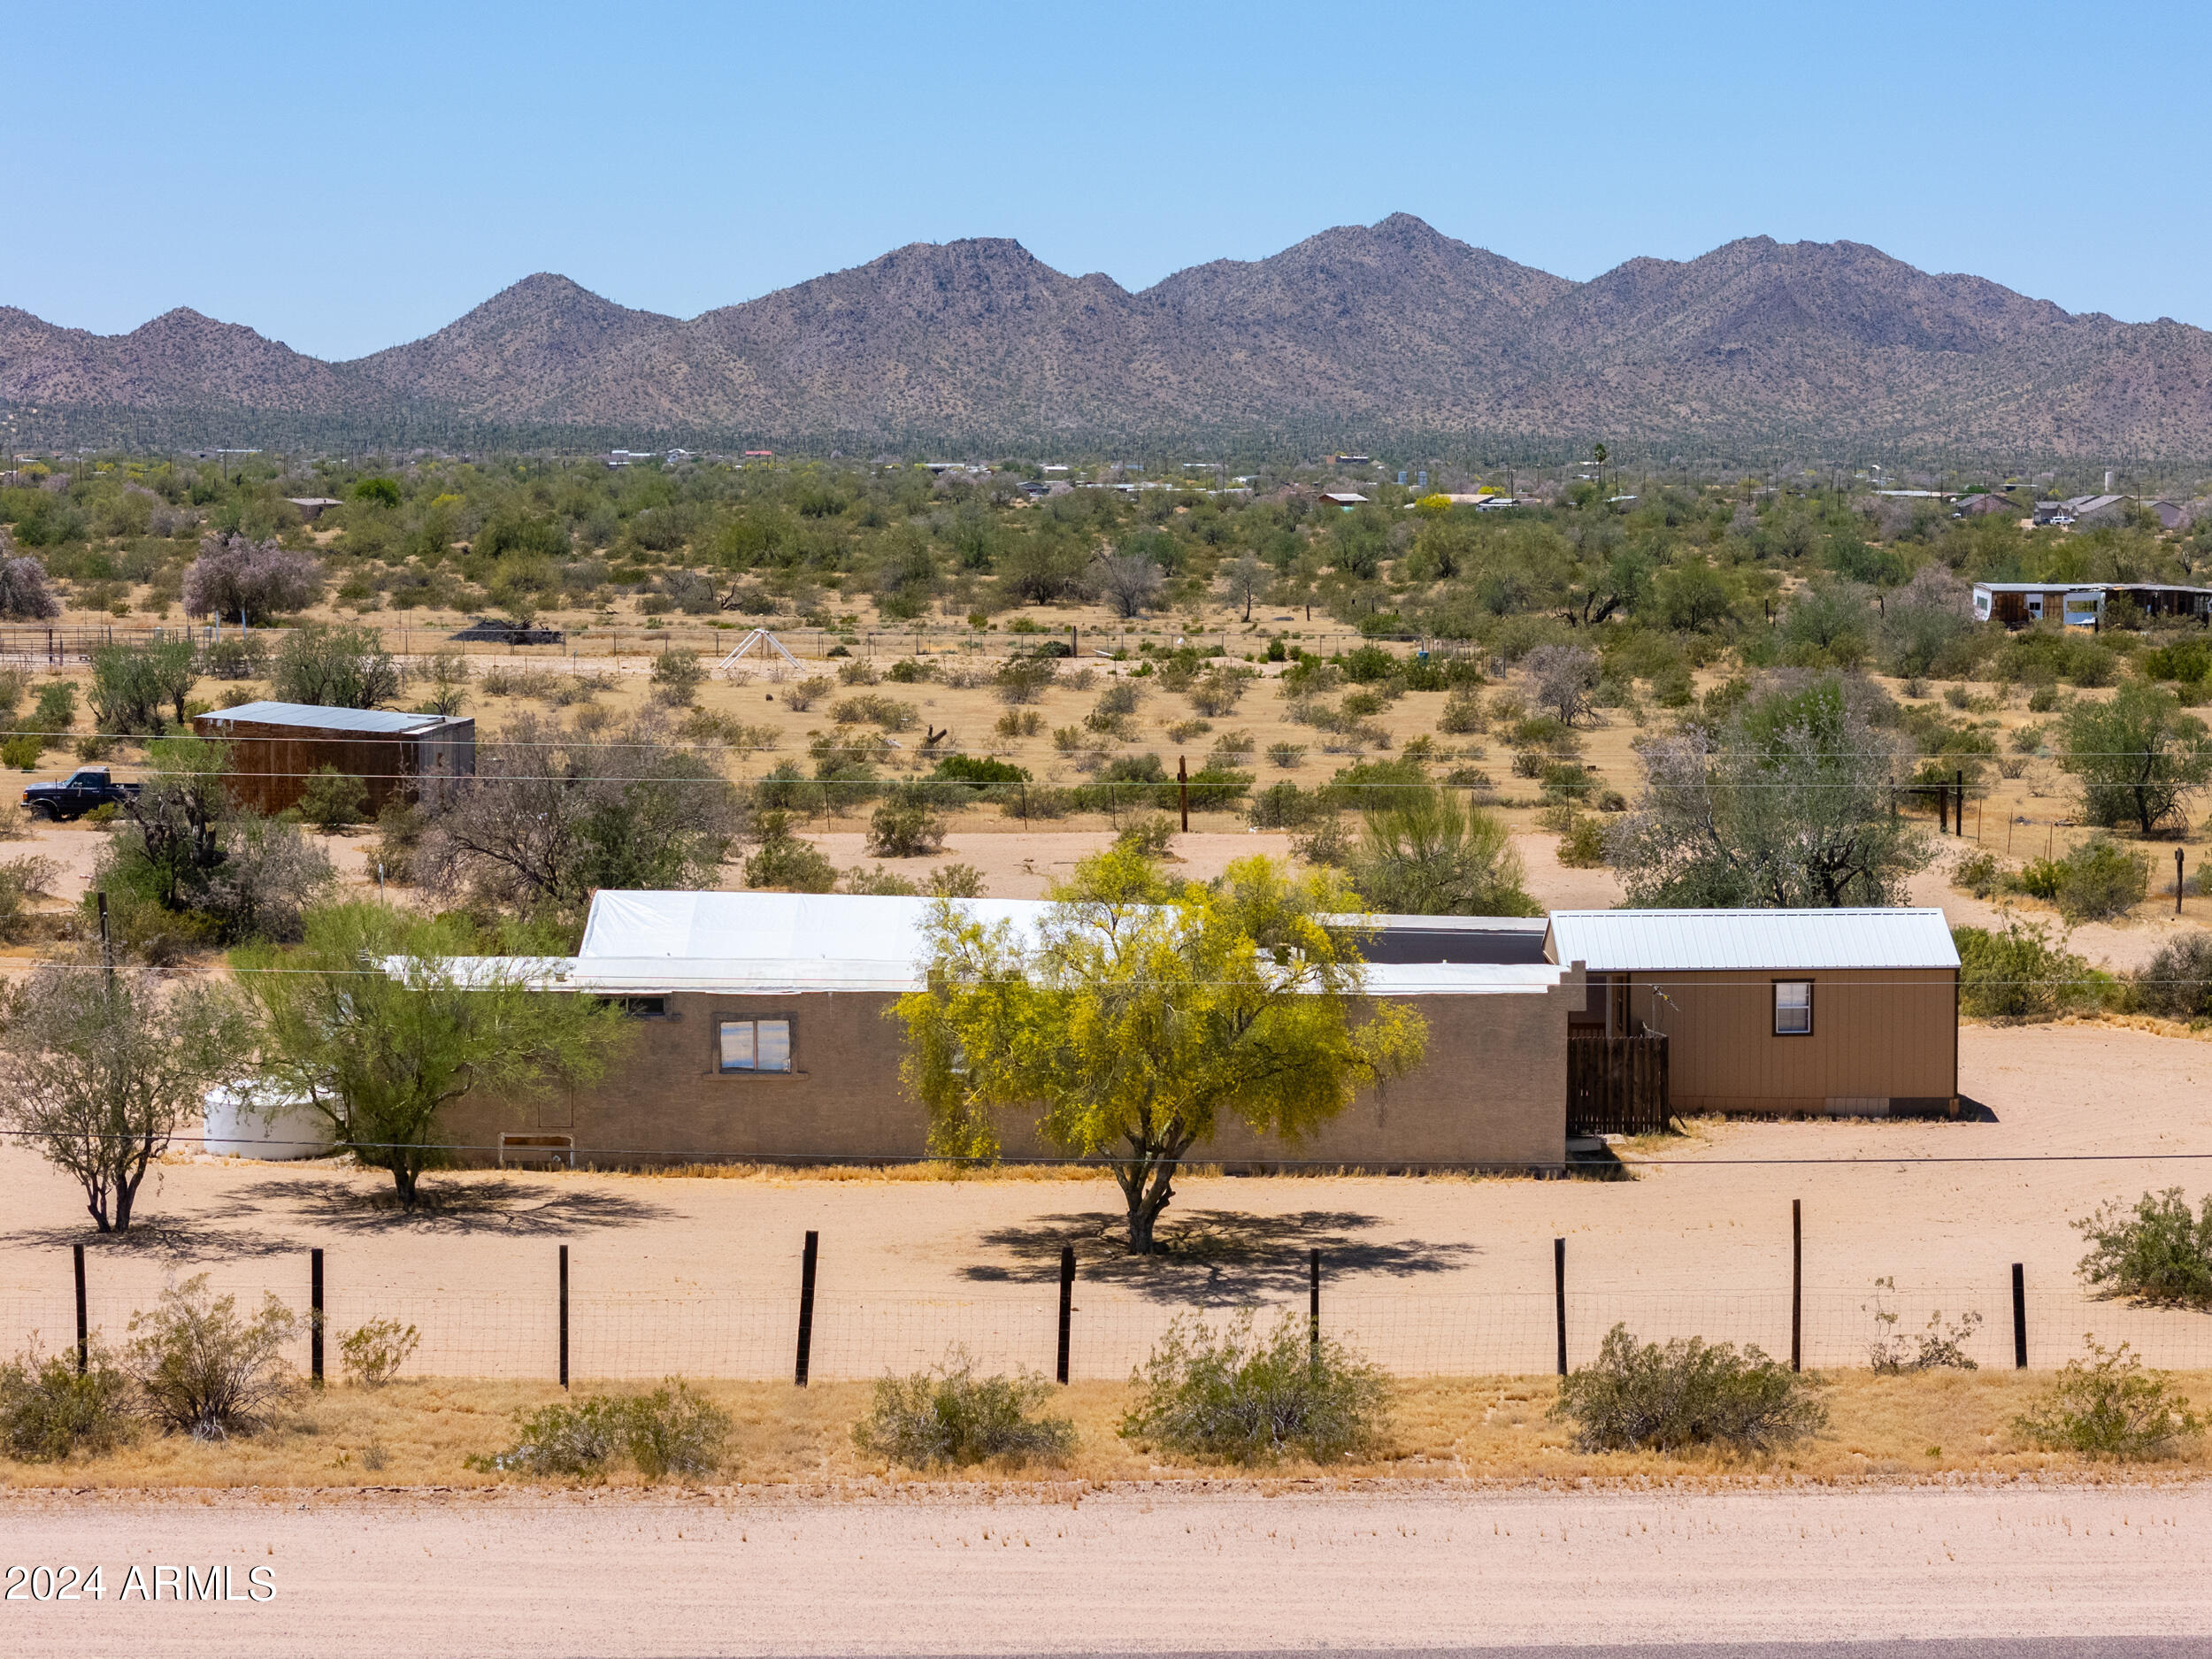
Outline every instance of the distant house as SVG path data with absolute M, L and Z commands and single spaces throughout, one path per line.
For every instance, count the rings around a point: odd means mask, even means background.
M 299 511 L 303 520 L 313 522 L 328 508 L 342 504 L 339 499 L 315 497 L 311 498 L 287 498 L 288 503 Z
M 2033 519 L 2037 526 L 2055 525 L 2062 526 L 2070 524 L 2075 520 L 2068 502 L 2055 500 L 2039 500 L 2033 505 Z
M 2169 532 L 2189 528 L 2195 522 L 2196 513 L 2193 504 L 2161 499 L 2144 503 L 2149 511 L 2157 517 L 2162 528 Z
M 2212 618 L 2212 588 L 2162 583 L 2034 582 L 1979 582 L 1973 588 L 1973 611 L 1977 620 L 2000 622 L 2008 628 L 2026 627 L 2047 619 L 2062 620 L 2069 626 L 2100 627 L 2108 603 L 2124 596 L 2148 616 Z
M 1961 501 L 1952 515 L 1959 518 L 1993 515 L 2018 516 L 2020 510 L 2019 505 L 2007 495 L 1993 491 L 1968 496 Z
M 372 817 L 394 797 L 414 799 L 441 780 L 475 775 L 475 723 L 468 718 L 260 701 L 195 717 L 194 734 L 229 744 L 228 788 L 240 802 L 270 815 L 298 803 L 311 775 L 326 767 L 364 780 Z
M 1324 492 L 1320 497 L 1323 501 L 1337 505 L 1343 511 L 1349 511 L 1358 505 L 1366 503 L 1371 499 L 1357 492 Z
M 2124 505 L 2126 498 L 2116 495 L 2105 494 L 2070 498 L 2064 504 L 2067 511 L 2076 522 L 2085 521 L 2095 515 L 2109 513 L 2116 517 L 2118 511 Z

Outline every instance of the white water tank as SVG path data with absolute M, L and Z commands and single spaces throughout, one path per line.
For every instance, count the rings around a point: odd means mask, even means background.
M 306 1100 L 245 1083 L 212 1087 L 204 1094 L 204 1150 L 211 1155 L 273 1160 L 310 1158 L 326 1156 L 332 1148 L 330 1121 Z

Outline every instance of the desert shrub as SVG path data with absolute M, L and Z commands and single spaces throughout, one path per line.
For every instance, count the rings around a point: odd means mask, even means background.
M 933 853 L 941 849 L 946 831 L 942 816 L 924 794 L 910 788 L 880 804 L 872 815 L 867 848 L 872 856 L 881 857 L 911 857 Z
M 1243 695 L 1249 671 L 1217 668 L 1192 685 L 1187 694 L 1194 707 L 1200 715 L 1208 718 L 1219 718 L 1233 711 Z
M 1117 679 L 1109 683 L 1102 691 L 1095 705 L 1096 712 L 1109 716 L 1134 714 L 1141 703 L 1142 687 L 1133 680 Z
M 1251 799 L 1250 823 L 1258 829 L 1299 829 L 1328 809 L 1294 782 L 1284 780 L 1256 791 Z
M 1870 1309 L 1878 1333 L 1868 1349 L 1870 1367 L 1878 1373 L 1893 1374 L 1936 1369 L 1977 1370 L 1977 1363 L 1965 1353 L 1963 1346 L 1983 1322 L 1983 1315 L 1973 1310 L 1946 1325 L 1939 1309 L 1932 1313 L 1925 1329 L 1915 1336 L 1896 1331 L 1901 1317 L 1887 1300 L 1895 1293 L 1894 1278 L 1887 1276 L 1875 1279 L 1875 1295 Z
M 305 781 L 298 809 L 302 819 L 328 833 L 366 820 L 368 800 L 365 780 L 357 776 L 344 773 L 333 766 L 326 765 L 317 768 Z
M 1177 1317 L 1133 1382 L 1134 1398 L 1119 1427 L 1122 1436 L 1165 1449 L 1240 1463 L 1271 1461 L 1287 1453 L 1328 1462 L 1374 1444 L 1386 1430 L 1390 1391 L 1380 1370 L 1325 1333 L 1317 1340 L 1306 1318 L 1286 1310 L 1270 1332 L 1256 1333 L 1248 1309 L 1218 1333 L 1189 1315 Z
M 921 882 L 921 890 L 929 896 L 949 898 L 980 898 L 985 896 L 983 875 L 978 867 L 963 863 L 952 863 L 934 868 Z
M 1270 763 L 1282 770 L 1291 770 L 1301 764 L 1307 752 L 1305 746 L 1285 741 L 1279 741 L 1268 746 L 1266 752 Z
M 787 707 L 795 712 L 804 712 L 833 689 L 833 682 L 826 677 L 813 676 L 786 686 L 783 691 L 783 700 Z
M 651 693 L 657 699 L 672 706 L 687 707 L 695 701 L 698 688 L 707 675 L 696 651 L 667 646 L 655 657 L 650 674 Z
M 62 607 L 48 588 L 45 568 L 35 557 L 20 557 L 0 559 L 0 617 L 17 621 L 49 620 L 60 615 Z
M 2193 1217 L 2181 1187 L 2144 1193 L 2131 1209 L 2114 1199 L 2072 1224 L 2091 1246 L 2077 1268 L 2087 1284 L 2140 1302 L 2169 1306 L 2212 1306 L 2212 1194 L 2208 1194 Z
M 847 871 L 842 878 L 838 890 L 849 895 L 872 896 L 917 896 L 921 890 L 915 882 L 879 864 L 872 869 L 857 865 Z
M 2011 919 L 2001 929 L 1955 926 L 1952 933 L 1961 958 L 1960 1002 L 1961 1011 L 1972 1017 L 2028 1020 L 2048 1019 L 2092 998 L 2086 962 L 2052 941 L 2047 928 Z
M 911 659 L 901 659 L 893 663 L 886 672 L 886 677 L 895 683 L 906 684 L 918 683 L 938 678 L 937 665 Z
M 995 786 L 1028 782 L 1029 772 L 1016 764 L 991 757 L 973 757 L 962 754 L 951 754 L 941 758 L 927 780 L 935 783 L 953 783 L 967 786 L 977 795 L 986 794 Z
M 2132 1004 L 2144 1011 L 2179 1019 L 2197 1019 L 2212 1017 L 2212 934 L 2200 931 L 2177 936 L 2165 943 L 2131 979 L 2130 989 Z
M 95 1455 L 111 1451 L 134 1436 L 140 1425 L 134 1414 L 132 1380 L 96 1343 L 89 1348 L 87 1370 L 80 1376 L 73 1354 L 42 1354 L 35 1337 L 27 1348 L 0 1367 L 0 1449 L 12 1458 L 27 1462 L 62 1461 L 80 1451 Z
M 2072 1360 L 2044 1390 L 2032 1409 L 2014 1420 L 2014 1432 L 2034 1445 L 2048 1449 L 2072 1451 L 2091 1458 L 2132 1462 L 2169 1455 L 2177 1440 L 2202 1435 L 2207 1420 L 2189 1409 L 2185 1400 L 2160 1373 L 2145 1373 L 2140 1360 L 2124 1341 L 2117 1350 L 2108 1350 L 2091 1338 L 2085 1339 L 2086 1355 Z
M 1951 885 L 1955 889 L 1985 900 L 1990 897 L 2003 885 L 2003 872 L 1995 855 L 1985 851 L 1978 851 L 1961 857 L 1953 869 Z
M 349 1380 L 364 1387 L 379 1388 L 389 1383 L 419 1345 L 420 1338 L 417 1327 L 388 1318 L 370 1320 L 344 1335 L 340 1341 L 342 1373 Z
M 1223 760 L 1242 759 L 1254 753 L 1257 741 L 1248 732 L 1240 729 L 1225 733 L 1217 737 L 1212 748 L 1212 757 Z
M 2023 891 L 2054 902 L 2069 923 L 2108 918 L 2125 912 L 2147 895 L 2149 878 L 2145 858 L 2103 836 L 2093 836 L 2058 857 L 2032 860 L 2023 870 L 2018 881 Z
M 400 670 L 376 630 L 365 626 L 307 624 L 290 631 L 279 650 L 272 672 L 272 695 L 279 701 L 347 708 L 374 709 L 396 698 L 400 689 Z M 492 676 L 486 675 L 486 690 L 492 691 Z
M 1071 1420 L 1040 1414 L 1052 1390 L 1043 1378 L 1032 1372 L 978 1378 L 974 1362 L 964 1348 L 955 1348 L 940 1364 L 906 1377 L 887 1376 L 876 1382 L 872 1409 L 851 1431 L 855 1445 L 863 1451 L 913 1469 L 972 1464 L 997 1458 L 1010 1465 L 1063 1460 L 1075 1447 L 1076 1432 Z
M 1002 665 L 994 676 L 994 689 L 999 700 L 1008 704 L 1024 705 L 1036 703 L 1057 678 L 1057 662 L 1049 657 L 1018 657 Z
M 201 652 L 200 662 L 203 672 L 211 678 L 226 680 L 239 680 L 259 678 L 266 672 L 268 653 L 263 637 L 253 634 L 242 637 L 233 634 L 211 642 Z
M 137 1382 L 149 1411 L 165 1431 L 211 1440 L 252 1432 L 292 1395 L 296 1380 L 281 1353 L 298 1324 L 295 1314 L 265 1292 L 260 1310 L 250 1318 L 239 1316 L 234 1295 L 214 1296 L 204 1273 L 165 1291 L 152 1313 L 134 1313 L 128 1326 L 133 1338 L 126 1351 L 126 1367 Z
M 732 1425 L 728 1414 L 678 1378 L 649 1394 L 599 1395 L 517 1412 L 517 1440 L 507 1451 L 489 1457 L 471 1456 L 467 1466 L 482 1471 L 587 1480 L 600 1480 L 618 1460 L 626 1456 L 646 1479 L 654 1481 L 670 1474 L 695 1476 L 710 1473 L 720 1467 Z
M 1486 729 L 1490 720 L 1479 695 L 1472 687 L 1460 687 L 1454 690 L 1447 701 L 1438 720 L 1438 731 L 1448 734 L 1461 735 L 1482 732 Z
M 836 884 L 837 872 L 827 857 L 793 831 L 787 814 L 780 809 L 761 811 L 757 822 L 761 845 L 745 862 L 744 875 L 747 887 L 814 893 L 829 893 Z
M 1562 833 L 1556 854 L 1559 864 L 1572 868 L 1601 868 L 1606 861 L 1606 831 L 1602 820 L 1587 814 L 1578 814 Z
M 1763 1452 L 1790 1445 L 1817 1432 L 1827 1418 L 1815 1384 L 1752 1345 L 1709 1344 L 1698 1337 L 1639 1345 L 1624 1325 L 1617 1324 L 1605 1337 L 1597 1361 L 1572 1371 L 1562 1384 L 1551 1416 L 1574 1424 L 1576 1447 L 1584 1452 L 1646 1449 L 1669 1451 L 1709 1445 L 1737 1451 Z
M 919 711 L 914 705 L 894 698 L 871 693 L 839 700 L 831 709 L 832 718 L 839 725 L 871 724 L 891 732 L 906 732 L 919 724 Z
M 882 677 L 871 661 L 864 658 L 851 658 L 841 663 L 837 672 L 838 682 L 848 687 L 856 686 L 872 687 L 879 683 Z M 835 656 L 843 654 L 833 650 L 831 655 Z
M 1116 838 L 1117 846 L 1134 851 L 1146 857 L 1157 860 L 1165 856 L 1178 831 L 1177 821 L 1164 813 L 1152 813 L 1136 818 L 1121 827 Z
M 273 541 L 257 543 L 237 534 L 203 540 L 199 556 L 184 573 L 181 595 L 183 608 L 189 616 L 210 616 L 258 624 L 277 614 L 299 611 L 313 603 L 323 587 L 319 565 L 311 555 L 286 550 Z

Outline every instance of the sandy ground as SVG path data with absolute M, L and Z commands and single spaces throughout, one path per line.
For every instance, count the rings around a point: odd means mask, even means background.
M 420 1655 L 1150 1653 L 1598 1647 L 1601 1644 L 2084 1637 L 2114 1640 L 2212 1637 L 2212 1593 L 2200 1565 L 2212 1543 L 2212 1486 L 1822 1493 L 1261 1493 L 1251 1489 L 1067 1491 L 979 1502 L 926 1495 L 831 1501 L 705 1494 L 659 1498 L 252 1494 L 182 1502 L 17 1499 L 0 1503 L 0 1552 L 9 1561 L 102 1564 L 107 1600 L 6 1606 L 7 1646 L 13 1654 L 296 1655 L 356 1651 L 369 1629 L 378 1649 Z M 265 1567 L 266 1602 L 118 1602 L 130 1564 L 226 1566 L 233 1595 L 246 1596 L 249 1570 Z

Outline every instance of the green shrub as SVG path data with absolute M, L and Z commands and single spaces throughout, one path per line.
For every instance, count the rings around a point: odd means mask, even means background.
M 1151 813 L 1138 818 L 1122 826 L 1117 836 L 1117 845 L 1156 860 L 1166 856 L 1178 829 L 1177 821 L 1164 813 Z
M 2033 859 L 2020 873 L 2021 890 L 2055 903 L 2070 923 L 2108 918 L 2123 914 L 2147 896 L 2149 879 L 2146 859 L 2102 835 L 2091 837 L 2056 859 Z
M 1556 855 L 1559 864 L 1572 868 L 1600 868 L 1606 863 L 1606 832 L 1604 823 L 1595 817 L 1585 814 L 1577 816 L 1562 834 Z
M 1345 676 L 1356 683 L 1370 684 L 1388 680 L 1400 670 L 1401 658 L 1379 645 L 1367 644 L 1357 648 L 1340 657 L 1340 664 Z
M 1955 889 L 1970 894 L 1977 898 L 1988 899 L 2002 886 L 2003 877 L 2001 868 L 1995 855 L 1985 851 L 1978 851 L 1962 857 L 1954 867 L 1951 884 Z
M 666 647 L 655 657 L 649 678 L 655 697 L 673 706 L 687 706 L 695 700 L 698 687 L 707 674 L 695 650 Z
M 9 1456 L 25 1462 L 62 1461 L 80 1451 L 95 1455 L 111 1451 L 134 1436 L 140 1425 L 134 1414 L 131 1380 L 96 1344 L 90 1348 L 86 1372 L 78 1374 L 73 1354 L 42 1355 L 35 1337 L 30 1346 L 0 1368 L 0 1448 Z
M 2086 962 L 2051 941 L 2047 928 L 2012 919 L 1997 931 L 1969 926 L 1954 927 L 1953 937 L 1961 958 L 1960 1003 L 1962 1012 L 1973 1017 L 2028 1020 L 2047 1019 L 2095 1000 Z
M 470 1466 L 487 1471 L 511 1472 L 532 1476 L 593 1479 L 601 1478 L 621 1448 L 625 1437 L 626 1402 L 620 1396 L 595 1396 L 545 1406 L 534 1412 L 518 1411 L 516 1443 L 507 1451 L 488 1458 L 471 1457 Z
M 2108 1350 L 2092 1338 L 2085 1339 L 2086 1356 L 2075 1359 L 2047 1386 L 2032 1409 L 2014 1419 L 2014 1432 L 2034 1445 L 2048 1449 L 2072 1451 L 2092 1458 L 2133 1462 L 2169 1455 L 2178 1440 L 2201 1436 L 2207 1424 L 2160 1373 L 2144 1373 L 2140 1360 L 2124 1341 L 2117 1350 Z
M 164 1292 L 154 1312 L 133 1314 L 125 1364 L 139 1386 L 150 1412 L 165 1431 L 188 1433 L 198 1440 L 219 1440 L 257 1430 L 295 1392 L 295 1378 L 281 1355 L 297 1324 L 296 1317 L 265 1292 L 260 1311 L 250 1319 L 239 1317 L 234 1295 L 213 1296 L 204 1272 Z
M 720 1469 L 733 1426 L 729 1415 L 680 1379 L 670 1379 L 651 1393 L 631 1397 L 626 1403 L 624 1447 L 635 1468 L 648 1482 L 672 1476 L 695 1478 L 711 1474 Z
M 2091 1246 L 2077 1269 L 2088 1284 L 2137 1301 L 2168 1306 L 2212 1306 L 2212 1193 L 2203 1199 L 2199 1214 L 2193 1216 L 2181 1187 L 2175 1187 L 2156 1194 L 2146 1192 L 2130 1210 L 2114 1199 L 2073 1224 Z
M 2177 1019 L 2190 1020 L 2212 1018 L 2212 934 L 2200 931 L 2178 936 L 2166 942 L 2131 981 L 2130 990 L 2132 1005 L 2144 1011 Z
M 1325 809 L 1316 797 L 1302 790 L 1296 783 L 1283 780 L 1254 794 L 1250 808 L 1250 825 L 1258 829 L 1295 829 L 1302 827 Z
M 1605 1338 L 1596 1362 L 1576 1370 L 1562 1383 L 1551 1416 L 1576 1424 L 1575 1446 L 1583 1452 L 1646 1449 L 1669 1451 L 1709 1445 L 1738 1451 L 1763 1452 L 1789 1445 L 1816 1433 L 1827 1421 L 1815 1383 L 1769 1357 L 1755 1345 L 1709 1344 L 1697 1337 L 1639 1346 L 1624 1325 L 1617 1324 Z
M 341 1338 L 342 1371 L 351 1381 L 365 1387 L 378 1388 L 389 1383 L 419 1343 L 419 1332 L 412 1324 L 403 1327 L 396 1319 L 380 1318 L 365 1323 Z
M 1875 1279 L 1875 1295 L 1870 1309 L 1878 1334 L 1869 1348 L 1870 1367 L 1878 1373 L 1894 1374 L 1938 1369 L 1978 1370 L 1978 1363 L 1964 1352 L 1964 1345 L 1983 1323 L 1983 1315 L 1973 1310 L 1946 1325 L 1939 1310 L 1934 1311 L 1924 1331 L 1911 1337 L 1896 1331 L 1901 1315 L 1888 1305 L 1888 1297 L 1896 1292 L 1893 1276 Z
M 762 841 L 757 850 L 748 858 L 744 866 L 746 885 L 750 888 L 814 893 L 830 893 L 836 882 L 836 870 L 828 858 L 812 845 L 799 838 L 791 827 L 787 815 L 780 810 L 761 812 L 756 824 Z
M 1279 741 L 1270 745 L 1266 751 L 1269 761 L 1279 769 L 1291 771 L 1302 764 L 1307 750 L 1305 746 L 1285 741 Z
M 1247 1310 L 1218 1333 L 1190 1316 L 1178 1317 L 1133 1382 L 1136 1397 L 1119 1426 L 1123 1437 L 1187 1454 L 1250 1463 L 1294 1453 L 1316 1462 L 1330 1461 L 1375 1444 L 1386 1430 L 1390 1395 L 1381 1371 L 1325 1334 L 1317 1344 L 1307 1319 L 1286 1310 L 1270 1333 L 1255 1333 L 1252 1313 Z
M 1036 1414 L 1051 1394 L 1050 1385 L 1035 1373 L 977 1378 L 972 1356 L 957 1347 L 938 1366 L 902 1378 L 887 1376 L 876 1382 L 872 1409 L 851 1431 L 858 1449 L 912 1469 L 973 1464 L 995 1458 L 1015 1467 L 1032 1461 L 1055 1462 L 1064 1459 L 1076 1444 L 1076 1432 L 1071 1420 Z
M 650 1394 L 599 1395 L 517 1412 L 518 1435 L 511 1449 L 491 1456 L 470 1456 L 466 1465 L 479 1471 L 595 1481 L 603 1478 L 618 1460 L 626 1457 L 649 1482 L 672 1474 L 700 1477 L 720 1468 L 733 1425 L 729 1415 L 680 1379 L 671 1379 Z
M 27 772 L 35 769 L 42 757 L 44 746 L 39 736 L 18 734 L 0 741 L 0 765 Z
M 969 786 L 979 794 L 992 785 L 1026 783 L 1030 775 L 1026 770 L 1012 763 L 991 757 L 972 757 L 963 754 L 943 756 L 929 777 L 931 781 L 957 783 Z
M 369 797 L 365 779 L 347 774 L 328 764 L 317 768 L 307 779 L 297 808 L 302 819 L 328 833 L 366 820 Z
M 918 792 L 905 791 L 878 807 L 872 817 L 867 848 L 871 855 L 879 857 L 910 857 L 933 853 L 942 848 L 945 831 L 943 818 L 927 798 Z

